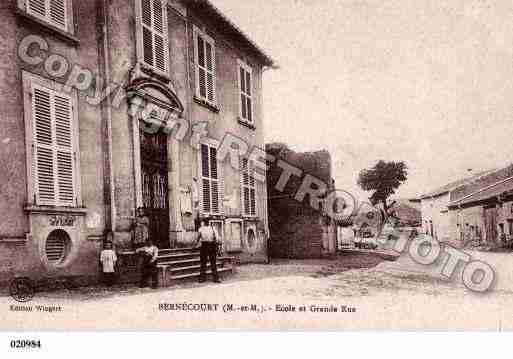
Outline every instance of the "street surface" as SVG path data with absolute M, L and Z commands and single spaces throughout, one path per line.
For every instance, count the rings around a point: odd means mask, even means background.
M 494 330 L 513 329 L 513 254 L 468 252 L 474 258 L 485 261 L 496 269 L 497 278 L 494 290 L 484 294 L 473 293 L 463 286 L 457 272 L 450 281 L 441 277 L 440 272 L 443 261 L 431 266 L 418 265 L 405 253 L 396 261 L 384 261 L 372 255 L 342 255 L 335 260 L 279 260 L 270 265 L 260 264 L 239 266 L 235 274 L 219 285 L 190 283 L 154 291 L 149 289 L 142 290 L 131 286 L 118 286 L 112 289 L 94 287 L 43 293 L 37 293 L 33 301 L 25 304 L 33 307 L 40 305 L 61 307 L 60 311 L 49 312 L 15 312 L 9 306 L 20 304 L 7 297 L 0 298 L 3 319 L 0 329 L 110 330 L 233 329 L 353 329 L 409 329 L 413 330 L 450 329 L 479 329 Z M 198 311 L 194 304 L 218 304 L 216 311 Z M 176 303 L 193 304 L 188 311 L 168 309 Z M 234 311 L 224 312 L 222 306 L 231 304 Z M 158 308 L 161 304 L 168 304 L 166 311 Z M 330 312 L 330 308 L 337 308 L 338 312 Z M 298 312 L 300 306 L 305 308 L 304 312 Z

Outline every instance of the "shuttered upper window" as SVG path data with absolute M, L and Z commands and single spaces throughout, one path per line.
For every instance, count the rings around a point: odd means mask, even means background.
M 239 83 L 239 91 L 240 95 L 239 104 L 239 115 L 242 120 L 248 123 L 253 124 L 253 117 L 252 94 L 252 69 L 247 65 L 241 61 L 239 61 L 239 71 L 238 75 Z
M 255 170 L 254 162 L 245 158 L 241 158 L 240 171 L 241 179 L 241 199 L 242 211 L 244 215 L 249 216 L 256 216 L 256 193 Z
M 216 98 L 216 66 L 215 43 L 212 38 L 195 27 L 194 30 L 195 60 L 196 76 L 196 96 L 210 104 L 215 106 L 217 101 Z
M 46 81 L 49 86 L 29 76 L 28 83 L 29 88 L 25 90 L 30 100 L 25 102 L 31 108 L 25 109 L 28 114 L 27 119 L 31 121 L 27 138 L 30 142 L 31 152 L 30 182 L 34 188 L 28 190 L 34 195 L 36 205 L 73 206 L 78 206 L 78 198 L 77 183 L 78 179 L 77 168 L 76 130 L 74 116 L 74 99 L 68 94 L 56 91 L 57 86 L 51 81 Z
M 69 31 L 72 27 L 68 25 L 71 17 L 71 0 L 24 0 L 25 9 L 27 13 L 36 17 L 56 27 L 65 31 Z
M 222 183 L 219 163 L 217 160 L 217 150 L 215 147 L 205 144 L 201 144 L 200 153 L 200 164 L 202 193 L 201 198 L 202 205 L 201 206 L 203 213 L 212 214 L 220 214 L 222 202 Z
M 166 0 L 138 0 L 139 28 L 139 56 L 141 61 L 152 69 L 167 76 L 169 72 L 169 52 L 168 37 Z

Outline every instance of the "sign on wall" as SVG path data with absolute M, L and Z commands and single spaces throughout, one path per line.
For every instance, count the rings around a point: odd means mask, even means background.
M 75 224 L 76 217 L 75 216 L 67 215 L 53 215 L 49 217 L 49 224 L 50 226 L 59 227 L 73 227 Z

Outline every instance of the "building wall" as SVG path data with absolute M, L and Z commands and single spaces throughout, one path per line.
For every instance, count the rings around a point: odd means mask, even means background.
M 497 205 L 498 209 L 498 219 L 497 217 L 498 227 L 501 223 L 504 229 L 504 233 L 508 241 L 513 240 L 513 224 L 510 226 L 509 222 L 513 222 L 513 201 L 508 201 Z M 500 230 L 496 231 L 500 234 Z
M 114 0 L 106 2 L 109 21 L 106 27 L 109 42 L 104 48 L 102 1 L 74 1 L 73 3 L 75 30 L 74 38 L 60 34 L 17 13 L 16 1 L 11 1 L 0 8 L 0 67 L 0 94 L 2 98 L 2 108 L 0 134 L 0 162 L 4 170 L 0 174 L 0 213 L 3 217 L 0 226 L 0 282 L 4 282 L 16 275 L 27 275 L 33 278 L 79 277 L 94 282 L 98 274 L 98 257 L 105 230 L 113 227 L 116 247 L 121 249 L 130 247 L 131 233 L 138 201 L 136 162 L 134 156 L 136 149 L 134 120 L 129 113 L 129 99 L 124 91 L 115 91 L 103 105 L 90 105 L 85 97 L 94 95 L 95 84 L 83 93 L 78 93 L 78 105 L 80 176 L 82 203 L 79 209 L 47 208 L 34 207 L 27 190 L 27 155 L 25 139 L 24 104 L 22 73 L 26 71 L 65 84 L 70 72 L 60 78 L 53 78 L 45 71 L 44 64 L 27 65 L 17 55 L 17 45 L 29 34 L 41 35 L 49 44 L 49 53 L 41 53 L 43 58 L 55 53 L 64 57 L 69 63 L 92 71 L 95 78 L 110 69 L 110 83 L 126 86 L 142 76 L 137 67 L 135 0 Z M 263 148 L 262 67 L 259 60 L 244 50 L 238 50 L 239 45 L 236 39 L 226 38 L 217 24 L 196 14 L 188 14 L 185 2 L 172 0 L 168 9 L 169 49 L 169 90 L 174 93 L 183 107 L 183 118 L 191 124 L 208 121 L 210 136 L 221 140 L 228 130 L 249 143 Z M 169 240 L 174 245 L 187 245 L 195 236 L 194 220 L 180 212 L 180 194 L 189 191 L 193 185 L 192 178 L 198 175 L 197 151 L 190 146 L 189 136 L 181 143 L 171 136 L 168 137 L 170 222 Z M 216 41 L 217 91 L 220 113 L 215 113 L 193 101 L 194 78 L 192 32 L 193 23 L 210 29 Z M 225 208 L 226 222 L 231 218 L 242 219 L 244 234 L 251 227 L 257 235 L 255 243 L 243 242 L 240 250 L 236 254 L 241 262 L 266 260 L 267 207 L 265 182 L 258 184 L 258 214 L 256 218 L 242 218 L 240 211 L 240 191 L 239 174 L 225 163 L 224 173 L 227 197 L 236 196 L 236 208 Z M 255 130 L 237 124 L 238 104 L 237 57 L 253 65 Z M 57 268 L 48 265 L 44 259 L 44 244 L 48 233 L 55 229 L 64 229 L 71 238 L 71 249 L 64 263 Z M 113 220 L 111 224 L 109 176 L 108 165 L 113 169 Z M 68 225 L 55 224 L 55 217 L 72 219 Z M 109 124 L 111 128 L 112 153 L 109 159 Z M 196 208 L 193 216 L 199 215 Z M 111 105 L 108 112 L 106 103 Z
M 323 219 L 318 212 L 309 207 L 290 199 L 276 199 L 271 202 L 270 208 L 271 254 L 272 258 L 294 258 L 298 259 L 313 258 L 321 258 L 323 255 Z
M 188 90 L 192 98 L 195 92 L 195 82 L 193 28 L 206 29 L 207 33 L 215 40 L 217 80 L 216 93 L 219 112 L 214 111 L 196 101 L 192 100 L 190 104 L 190 115 L 191 126 L 204 122 L 208 124 L 209 138 L 222 142 L 226 135 L 232 135 L 244 141 L 248 146 L 250 152 L 254 146 L 264 150 L 262 98 L 262 67 L 257 59 L 238 49 L 233 40 L 226 36 L 211 19 L 205 18 L 193 11 L 189 11 L 188 40 L 190 57 L 189 62 L 190 85 Z M 233 251 L 229 250 L 231 254 L 237 256 L 240 262 L 257 261 L 263 261 L 267 260 L 266 244 L 268 228 L 266 184 L 256 180 L 257 186 L 257 214 L 255 218 L 244 217 L 241 208 L 241 195 L 240 174 L 238 168 L 232 168 L 230 161 L 231 157 L 227 157 L 222 165 L 224 197 L 221 213 L 225 224 L 225 233 L 221 234 L 227 238 L 228 224 L 231 219 L 242 219 L 244 229 L 254 227 L 257 234 L 257 243 L 249 248 L 245 235 L 247 231 L 243 229 L 242 250 Z M 250 128 L 239 123 L 239 104 L 238 63 L 239 59 L 252 66 L 254 128 Z M 185 181 L 182 186 L 191 185 L 191 177 L 200 178 L 198 161 L 199 157 L 197 149 L 187 145 L 183 150 L 183 155 L 189 160 L 185 161 Z M 190 242 L 195 233 L 186 230 L 180 241 Z M 194 216 L 204 217 L 199 209 L 195 209 Z
M 506 201 L 508 202 L 490 204 L 494 206 L 497 212 L 496 220 L 497 220 L 496 226 L 497 238 L 488 238 L 486 229 L 485 218 L 485 205 L 477 204 L 463 208 L 457 208 L 450 210 L 454 214 L 451 222 L 452 238 L 461 245 L 467 244 L 470 242 L 478 241 L 482 243 L 491 245 L 498 244 L 499 240 L 499 236 L 503 231 L 508 241 L 513 240 L 513 201 Z
M 333 255 L 337 250 L 336 239 L 337 235 L 334 221 L 332 221 L 320 211 L 311 207 L 309 196 L 305 196 L 302 202 L 295 201 L 295 196 L 306 174 L 312 175 L 326 183 L 330 190 L 333 189 L 331 173 L 331 155 L 326 151 L 303 153 L 297 153 L 288 149 L 285 145 L 270 144 L 266 149 L 269 153 L 303 171 L 303 177 L 292 176 L 283 191 L 278 191 L 275 187 L 283 170 L 276 163 L 271 166 L 268 172 L 267 181 L 269 197 L 269 224 L 271 240 L 270 249 L 271 256 L 277 258 L 319 258 L 326 256 Z
M 461 209 L 455 209 L 451 210 L 452 215 L 451 218 L 451 235 L 452 243 L 460 247 L 466 244 L 467 242 L 476 240 L 478 238 L 484 239 L 485 234 L 484 211 L 483 206 L 477 206 L 469 207 Z
M 186 8 L 182 2 L 173 0 L 168 16 L 168 23 L 170 54 L 170 88 L 177 96 L 184 108 L 183 115 L 192 129 L 196 123 L 204 122 L 208 123 L 208 137 L 221 141 L 228 132 L 242 139 L 250 146 L 263 147 L 262 91 L 261 80 L 262 67 L 257 60 L 236 49 L 238 45 L 215 30 L 217 25 Z M 134 177 L 134 163 L 132 155 L 135 145 L 132 139 L 134 120 L 127 115 L 126 102 L 112 113 L 113 151 L 116 213 L 116 238 L 120 246 L 127 246 L 130 240 L 132 224 L 135 218 L 136 196 Z M 190 193 L 190 189 L 194 186 L 193 177 L 199 178 L 198 171 L 199 166 L 197 149 L 192 146 L 188 136 L 182 141 L 177 141 L 170 135 L 168 141 L 168 155 L 170 166 L 168 175 L 169 185 L 168 191 L 170 212 L 170 241 L 173 245 L 188 246 L 196 237 L 194 218 L 202 216 L 197 207 L 192 216 L 181 212 L 179 201 L 183 192 Z M 132 79 L 137 76 L 127 72 L 135 67 L 137 61 L 135 31 L 132 24 L 136 21 L 133 0 L 128 7 L 125 1 L 111 1 L 110 15 L 118 20 L 110 22 L 109 30 L 114 44 L 111 48 L 110 56 L 113 80 L 117 83 L 125 83 L 128 77 Z M 216 112 L 194 101 L 195 80 L 193 29 L 194 25 L 207 30 L 210 36 L 214 38 L 216 50 L 216 89 L 217 103 L 220 111 Z M 233 253 L 238 256 L 241 262 L 252 261 L 262 261 L 266 259 L 265 241 L 267 228 L 267 217 L 265 184 L 258 183 L 257 188 L 257 202 L 258 218 L 244 219 L 244 228 L 254 225 L 257 233 L 257 244 L 250 249 L 244 241 L 241 252 Z M 238 66 L 237 61 L 240 57 L 253 66 L 255 130 L 238 124 L 239 101 L 238 84 Z M 223 166 L 224 188 L 225 196 L 223 214 L 228 218 L 241 218 L 239 172 L 226 161 Z M 236 203 L 236 208 L 227 207 L 232 203 Z
M 79 129 L 80 134 L 79 141 L 80 150 L 82 206 L 88 209 L 82 213 L 56 213 L 52 210 L 26 211 L 25 208 L 33 204 L 35 200 L 28 198 L 27 183 L 27 153 L 25 139 L 24 100 L 22 77 L 23 71 L 65 84 L 73 64 L 96 71 L 99 66 L 98 49 L 96 45 L 97 34 L 96 19 L 96 3 L 92 1 L 76 2 L 76 11 L 90 16 L 75 16 L 77 32 L 75 36 L 81 41 L 79 46 L 32 20 L 18 13 L 16 1 L 10 1 L 0 7 L 1 58 L 2 66 L 0 86 L 0 93 L 2 100 L 2 125 L 0 129 L 1 146 L 0 161 L 3 170 L 0 174 L 0 182 L 2 197 L 0 209 L 3 219 L 0 225 L 0 282 L 4 282 L 15 275 L 23 275 L 30 274 L 34 277 L 81 276 L 96 276 L 99 243 L 95 240 L 103 231 L 104 225 L 103 178 L 102 167 L 97 165 L 103 158 L 101 138 L 101 117 L 99 108 L 88 104 L 85 100 L 85 94 L 78 95 Z M 45 60 L 51 54 L 58 54 L 64 57 L 70 66 L 66 74 L 58 78 L 52 77 L 45 69 L 44 63 L 33 65 L 26 64 L 18 55 L 18 45 L 28 35 L 40 35 L 48 42 L 49 50 L 39 54 Z M 60 227 L 72 235 L 74 242 L 73 250 L 69 264 L 60 268 L 49 267 L 42 259 L 44 237 L 49 231 Z M 50 218 L 55 215 L 70 215 L 74 218 L 73 225 L 64 227 L 50 225 Z
M 446 241 L 450 239 L 450 214 L 448 210 L 449 198 L 449 193 L 444 194 L 436 197 L 423 198 L 421 201 L 422 227 L 424 233 L 431 233 L 431 222 L 433 226 L 433 236 L 440 241 Z

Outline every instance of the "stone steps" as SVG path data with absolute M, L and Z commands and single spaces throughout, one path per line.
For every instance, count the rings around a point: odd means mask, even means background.
M 171 280 L 175 281 L 179 280 L 194 279 L 199 279 L 200 275 L 199 271 L 195 272 L 182 275 L 171 276 Z M 233 272 L 233 268 L 226 267 L 224 268 L 218 268 L 218 273 L 220 277 L 226 274 L 230 274 Z M 210 278 L 211 274 L 211 270 L 207 270 L 206 272 L 207 274 L 207 278 Z
M 159 273 L 159 287 L 166 287 L 171 286 L 187 281 L 200 278 L 200 251 L 196 248 L 176 248 L 174 249 L 163 249 L 159 250 L 159 255 L 157 261 L 157 266 Z M 137 257 L 134 252 L 126 252 L 122 254 L 124 258 L 123 262 L 130 264 L 124 270 L 126 276 L 131 278 L 130 282 L 138 281 L 139 275 L 139 271 L 135 263 L 137 263 Z M 219 275 L 227 276 L 233 272 L 235 262 L 233 257 L 224 256 L 217 258 L 217 266 Z M 210 263 L 207 263 L 207 276 L 211 277 Z

